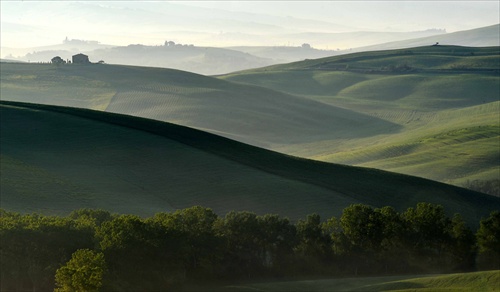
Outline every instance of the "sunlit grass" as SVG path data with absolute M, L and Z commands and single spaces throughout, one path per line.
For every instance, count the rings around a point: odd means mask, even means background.
M 370 277 L 345 278 L 335 279 L 291 281 L 260 283 L 248 283 L 214 288 L 198 289 L 204 291 L 319 291 L 421 291 L 498 291 L 500 286 L 500 271 L 488 271 L 484 272 L 480 272 L 440 275 L 402 276 Z
M 367 166 L 425 177 L 450 183 L 460 184 L 472 178 L 489 180 L 498 176 L 498 168 L 494 165 L 498 160 L 500 146 L 499 133 L 500 120 L 499 111 L 500 78 L 496 75 L 473 69 L 500 69 L 500 57 L 498 48 L 474 48 L 440 46 L 388 51 L 370 52 L 305 61 L 234 73 L 221 77 L 228 80 L 265 86 L 306 97 L 317 101 L 373 116 L 401 126 L 401 131 L 349 139 L 322 139 L 301 143 L 277 146 L 276 150 L 315 159 L 333 162 Z M 412 69 L 407 72 L 389 71 L 400 65 L 407 65 Z M 458 70 L 470 69 L 462 73 Z
M 419 278 L 402 280 L 398 281 L 383 283 L 369 287 L 360 287 L 360 291 L 498 291 L 500 286 L 500 271 L 489 271 L 485 272 L 465 273 Z
M 465 132 L 486 127 L 499 127 L 499 99 L 500 78 L 493 74 L 473 70 L 498 68 L 500 61 L 498 48 L 473 48 L 440 46 L 415 48 L 402 50 L 359 53 L 280 65 L 230 74 L 217 79 L 175 70 L 155 68 L 120 66 L 59 66 L 31 64 L 2 64 L 2 99 L 71 106 L 123 113 L 186 125 L 284 153 L 326 161 L 374 167 L 458 184 L 472 178 L 489 180 L 496 169 L 489 164 L 498 152 L 498 129 L 489 132 L 485 140 Z M 403 64 L 425 71 L 393 72 L 384 70 Z M 473 71 L 460 72 L 453 69 L 468 68 Z M 453 132 L 453 138 L 446 138 Z

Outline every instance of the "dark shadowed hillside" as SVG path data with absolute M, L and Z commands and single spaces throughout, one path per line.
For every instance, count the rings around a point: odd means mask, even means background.
M 338 215 L 342 209 L 350 204 L 360 202 L 376 206 L 390 205 L 402 210 L 423 201 L 441 204 L 450 212 L 459 212 L 470 222 L 475 222 L 500 206 L 500 199 L 428 180 L 370 169 L 343 166 L 291 157 L 240 143 L 207 133 L 172 124 L 128 116 L 71 108 L 13 103 L 2 101 L 1 114 L 1 160 L 2 208 L 25 212 L 62 213 L 84 207 L 103 208 L 119 212 L 128 212 L 143 215 L 195 205 L 203 205 L 222 213 L 232 210 L 247 210 L 259 213 L 277 213 L 295 219 L 315 211 L 324 216 Z

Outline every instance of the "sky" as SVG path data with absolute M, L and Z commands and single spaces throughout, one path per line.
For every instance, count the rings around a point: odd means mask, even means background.
M 104 44 L 120 45 L 137 44 L 154 45 L 161 44 L 170 37 L 178 42 L 217 46 L 240 45 L 247 45 L 259 35 L 259 43 L 268 35 L 268 45 L 278 45 L 272 41 L 275 36 L 305 33 L 334 33 L 354 31 L 389 31 L 393 32 L 416 31 L 431 29 L 444 29 L 448 32 L 472 29 L 500 23 L 500 0 L 488 1 L 132 1 L 62 1 L 0 0 L 0 17 L 1 47 L 21 48 L 52 45 L 61 43 L 64 38 L 94 40 Z
M 290 15 L 298 17 L 328 21 L 346 23 L 367 29 L 389 30 L 393 31 L 416 30 L 435 27 L 446 28 L 449 32 L 467 29 L 498 23 L 500 18 L 499 1 L 432 1 L 428 0 L 414 1 L 391 0 L 387 1 L 355 1 L 221 1 L 217 2 L 207 1 L 195 1 L 187 2 L 187 5 L 192 5 L 225 9 L 231 11 L 244 11 L 284 16 Z M 462 21 L 457 22 L 460 18 Z

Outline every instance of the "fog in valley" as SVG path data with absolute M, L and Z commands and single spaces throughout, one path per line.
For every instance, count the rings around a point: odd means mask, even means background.
M 219 74 L 276 64 L 361 51 L 426 45 L 438 42 L 456 45 L 473 46 L 487 46 L 498 45 L 499 2 L 495 1 L 447 1 L 441 2 L 419 1 L 357 1 L 353 2 L 327 1 L 197 1 L 176 2 L 110 1 L 1 1 L 1 59 L 29 62 L 49 62 L 52 57 L 59 56 L 65 60 L 80 52 L 89 55 L 91 62 L 105 61 L 110 64 L 122 64 L 174 68 L 204 74 Z M 479 38 L 476 33 L 474 39 L 461 32 L 482 28 Z

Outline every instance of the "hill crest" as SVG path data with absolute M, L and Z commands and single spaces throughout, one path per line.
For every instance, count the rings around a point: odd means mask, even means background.
M 243 209 L 263 213 L 276 213 L 293 218 L 299 218 L 314 211 L 328 217 L 334 215 L 349 204 L 359 202 L 377 206 L 391 205 L 401 210 L 421 201 L 441 204 L 451 212 L 459 212 L 471 222 L 475 222 L 500 205 L 500 199 L 433 181 L 370 169 L 337 165 L 292 157 L 241 143 L 200 131 L 168 123 L 129 116 L 81 109 L 19 103 L 2 101 L 2 206 L 14 206 L 20 202 L 42 210 L 49 207 L 57 198 L 60 213 L 75 204 L 93 204 L 97 207 L 108 204 L 119 211 L 147 214 L 162 208 L 180 208 L 201 204 L 220 212 Z M 31 181 L 37 188 L 23 192 L 23 188 L 16 184 L 15 171 L 31 170 L 53 175 L 55 179 L 68 187 L 73 186 L 72 194 L 55 196 L 45 193 L 32 197 L 39 190 L 54 190 L 48 181 Z M 39 129 L 34 132 L 25 130 L 34 125 Z M 123 181 L 134 188 L 124 190 Z M 101 191 L 114 189 L 114 193 L 108 194 Z M 135 191 L 142 195 L 135 198 Z M 36 200 L 29 204 L 30 198 Z

